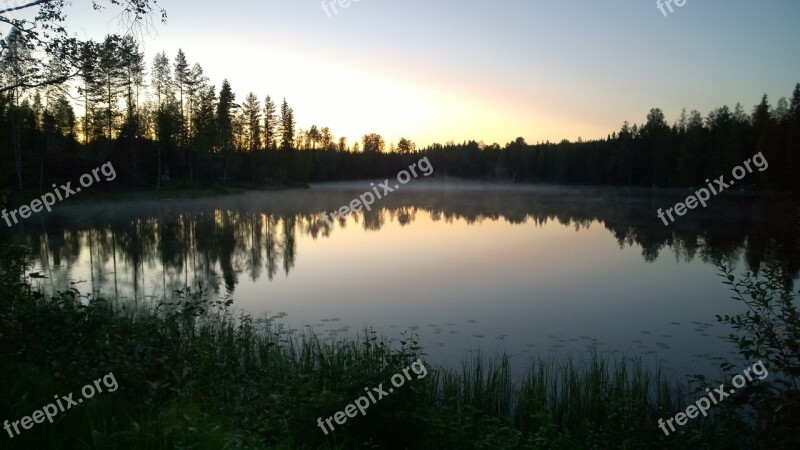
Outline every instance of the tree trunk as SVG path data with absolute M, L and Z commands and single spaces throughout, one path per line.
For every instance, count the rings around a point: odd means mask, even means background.
M 17 176 L 19 190 L 23 191 L 22 164 L 21 137 L 19 122 L 19 107 L 18 96 L 14 92 L 15 106 L 12 116 L 12 142 L 14 153 L 16 174 Z
M 162 174 L 161 159 L 161 144 L 158 145 L 158 150 L 157 154 L 158 158 L 158 168 L 157 189 L 161 188 L 160 187 L 161 178 Z
M 229 152 L 226 152 L 224 168 L 223 175 L 223 184 L 224 186 L 227 182 L 227 176 L 229 161 Z

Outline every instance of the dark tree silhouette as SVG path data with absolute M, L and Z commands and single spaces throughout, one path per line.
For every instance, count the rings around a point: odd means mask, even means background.
M 176 181 L 205 185 L 236 183 L 255 187 L 262 184 L 344 180 L 392 176 L 423 155 L 429 157 L 438 175 L 526 183 L 675 187 L 704 185 L 705 179 L 724 175 L 759 151 L 769 162 L 769 171 L 749 174 L 735 189 L 800 190 L 800 82 L 795 86 L 790 98 L 779 100 L 774 109 L 765 94 L 749 115 L 742 105 L 716 107 L 704 117 L 697 110 L 683 111 L 671 125 L 660 108 L 651 108 L 643 124 L 624 122 L 620 129 L 599 140 L 527 143 L 522 137 L 503 145 L 476 141 L 435 143 L 422 148 L 404 136 L 386 152 L 386 143 L 379 133 L 367 133 L 349 149 L 345 137 L 337 137 L 330 128 L 314 124 L 298 132 L 293 110 L 284 97 L 278 112 L 271 96 L 265 97 L 263 109 L 252 92 L 239 107 L 230 84 L 224 79 L 219 92 L 204 75 L 199 63 L 191 67 L 181 50 L 172 64 L 163 52 L 155 56 L 150 72 L 149 101 L 139 104 L 145 71 L 135 39 L 110 36 L 101 43 L 81 42 L 79 94 L 86 114 L 76 119 L 65 97 L 58 101 L 47 89 L 10 88 L 0 95 L 0 138 L 0 167 L 17 177 L 4 179 L 5 187 L 24 189 L 24 180 L 38 179 L 42 187 L 45 173 L 75 174 L 110 159 L 122 168 L 119 186 L 161 187 L 162 183 Z M 4 37 L 0 68 L 4 80 L 19 80 L 28 75 L 33 58 L 17 30 Z M 73 149 L 69 155 L 53 149 Z
M 235 107 L 235 94 L 233 93 L 230 85 L 226 78 L 222 84 L 217 105 L 216 116 L 218 147 L 224 156 L 224 165 L 222 179 L 223 184 L 227 183 L 231 154 L 233 150 L 233 133 L 232 112 Z

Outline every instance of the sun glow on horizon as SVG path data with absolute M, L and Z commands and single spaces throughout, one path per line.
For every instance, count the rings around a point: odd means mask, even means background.
M 662 108 L 671 124 L 685 107 L 705 114 L 715 108 L 740 102 L 747 110 L 766 92 L 774 102 L 793 87 L 799 62 L 787 57 L 797 30 L 790 18 L 799 7 L 793 3 L 769 9 L 747 4 L 732 4 L 726 13 L 732 29 L 746 30 L 726 41 L 707 40 L 707 48 L 691 44 L 707 33 L 706 20 L 720 15 L 713 6 L 696 4 L 690 13 L 665 20 L 653 7 L 631 1 L 619 6 L 586 2 L 585 6 L 515 2 L 499 5 L 476 4 L 464 8 L 443 2 L 363 2 L 328 18 L 318 4 L 269 0 L 236 5 L 198 0 L 187 4 L 177 0 L 168 5 L 168 23 L 153 23 L 153 33 L 140 37 L 149 73 L 155 54 L 164 50 L 172 62 L 179 48 L 184 51 L 190 64 L 199 63 L 218 92 L 223 79 L 228 79 L 239 103 L 252 91 L 262 103 L 268 94 L 278 106 L 285 97 L 294 112 L 298 130 L 307 130 L 313 125 L 328 127 L 335 138 L 346 137 L 349 147 L 369 133 L 380 133 L 388 147 L 404 136 L 422 148 L 431 144 L 472 140 L 503 145 L 521 136 L 529 143 L 600 139 L 618 130 L 623 122 L 643 123 L 650 108 Z M 107 33 L 121 33 L 115 11 L 93 12 L 90 2 L 75 2 L 68 10 L 70 25 L 80 38 L 102 40 Z M 744 25 L 750 21 L 769 24 L 788 38 L 767 46 L 754 43 L 763 37 Z M 717 65 L 705 64 L 717 49 L 746 44 L 746 49 Z M 674 33 L 672 45 L 659 47 L 664 33 Z M 77 114 L 82 114 L 81 102 L 75 103 Z

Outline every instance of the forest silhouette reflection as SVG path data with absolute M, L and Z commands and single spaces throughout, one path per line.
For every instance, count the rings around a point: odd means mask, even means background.
M 797 222 L 797 202 L 742 194 L 719 198 L 705 210 L 693 211 L 668 230 L 652 213 L 657 205 L 687 194 L 683 191 L 634 189 L 526 186 L 468 183 L 445 183 L 433 181 L 409 188 L 376 204 L 374 210 L 358 212 L 328 228 L 321 213 L 344 202 L 363 189 L 364 182 L 324 184 L 305 190 L 277 192 L 253 192 L 233 196 L 167 201 L 133 201 L 71 205 L 16 229 L 21 239 L 32 248 L 34 268 L 48 278 L 41 281 L 43 288 L 62 289 L 75 281 L 85 281 L 108 296 L 125 299 L 168 296 L 172 291 L 200 283 L 218 293 L 233 294 L 241 277 L 272 280 L 280 272 L 290 277 L 298 256 L 297 240 L 300 235 L 324 240 L 344 227 L 358 227 L 368 232 L 379 232 L 386 223 L 395 221 L 402 226 L 412 226 L 420 214 L 430 215 L 430 221 L 462 221 L 470 225 L 492 220 L 540 227 L 552 221 L 581 230 L 596 222 L 607 228 L 620 247 L 640 245 L 643 261 L 653 262 L 664 250 L 687 262 L 697 258 L 710 264 L 742 257 L 751 271 L 759 267 L 772 240 L 777 243 L 777 255 L 793 278 L 798 274 Z M 147 288 L 144 279 L 155 276 L 162 280 L 160 293 Z M 72 270 L 85 265 L 89 270 Z

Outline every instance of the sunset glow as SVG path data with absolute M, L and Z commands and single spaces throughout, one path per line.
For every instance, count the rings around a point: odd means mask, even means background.
M 404 136 L 422 145 L 472 139 L 503 144 L 521 135 L 529 142 L 602 138 L 619 128 L 622 122 L 641 123 L 650 107 L 662 107 L 671 123 L 684 107 L 705 113 L 721 105 L 741 102 L 748 111 L 765 92 L 776 100 L 791 88 L 800 69 L 794 45 L 800 38 L 794 19 L 800 16 L 800 2 L 779 1 L 767 9 L 752 1 L 725 2 L 723 14 L 715 2 L 692 2 L 665 19 L 653 3 L 628 0 L 610 3 L 504 2 L 502 6 L 487 2 L 361 1 L 328 18 L 317 1 L 175 1 L 164 3 L 170 14 L 166 25 L 155 23 L 142 33 L 148 65 L 156 52 L 164 51 L 172 58 L 181 47 L 191 63 L 200 62 L 212 84 L 219 86 L 223 78 L 228 78 L 239 101 L 251 90 L 260 98 L 287 99 L 294 109 L 300 130 L 315 124 L 329 127 L 336 136 L 346 136 L 350 144 L 367 132 L 380 132 L 389 144 Z M 107 32 L 120 32 L 112 13 L 95 14 L 88 4 L 75 5 L 69 13 L 80 35 L 100 40 Z

